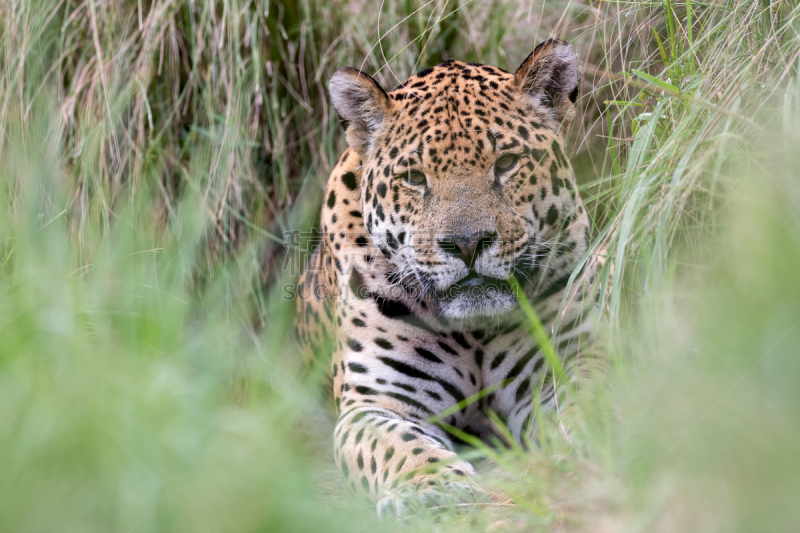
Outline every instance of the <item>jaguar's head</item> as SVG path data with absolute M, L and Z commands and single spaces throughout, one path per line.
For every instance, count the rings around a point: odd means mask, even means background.
M 577 57 L 571 44 L 551 39 L 539 45 L 513 74 L 494 67 L 450 61 L 422 71 L 387 94 L 373 78 L 353 68 L 345 68 L 336 73 L 330 83 L 332 102 L 345 123 L 348 143 L 363 161 L 359 183 L 364 224 L 372 241 L 393 265 L 397 279 L 437 305 L 439 313 L 453 319 L 499 315 L 514 309 L 517 303 L 507 280 L 513 274 L 532 294 L 544 292 L 570 274 L 588 246 L 588 218 L 577 194 L 573 172 L 564 147 L 565 132 L 574 117 L 579 78 Z

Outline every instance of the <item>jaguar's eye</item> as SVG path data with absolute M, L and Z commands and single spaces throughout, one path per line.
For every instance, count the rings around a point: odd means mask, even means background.
M 427 179 L 424 173 L 418 170 L 410 170 L 403 175 L 403 178 L 410 184 L 416 186 L 423 186 L 427 184 Z
M 508 154 L 503 156 L 496 160 L 495 167 L 495 173 L 497 174 L 505 172 L 511 169 L 515 166 L 518 161 L 519 157 L 516 155 Z

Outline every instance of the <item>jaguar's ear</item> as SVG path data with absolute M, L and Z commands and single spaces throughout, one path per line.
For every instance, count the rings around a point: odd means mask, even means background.
M 330 89 L 331 99 L 334 107 L 345 126 L 348 143 L 363 159 L 377 130 L 391 114 L 393 109 L 391 100 L 382 87 L 370 76 L 356 69 L 349 67 L 344 67 L 335 73 L 330 82 Z
M 580 75 L 578 57 L 572 45 L 564 40 L 550 39 L 540 44 L 525 60 L 515 73 L 515 84 L 517 88 L 533 97 L 543 106 L 552 112 L 553 117 L 567 127 L 575 116 L 574 104 L 578 96 Z

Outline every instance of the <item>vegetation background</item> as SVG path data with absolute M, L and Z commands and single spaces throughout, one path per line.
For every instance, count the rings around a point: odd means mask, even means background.
M 800 521 L 800 169 L 800 8 L 795 0 L 512 1 L 180 0 L 0 0 L 0 531 L 430 531 L 793 531 Z M 580 379 L 579 392 L 559 420 L 543 420 L 537 450 L 475 450 L 492 503 L 423 512 L 403 522 L 378 522 L 373 509 L 344 498 L 328 458 L 333 416 L 287 340 L 293 306 L 282 299 L 285 231 L 311 226 L 327 175 L 345 144 L 327 97 L 325 83 L 337 68 L 349 64 L 374 75 L 388 89 L 420 69 L 450 57 L 514 69 L 541 40 L 554 36 L 573 41 L 581 58 L 583 77 L 571 151 L 582 194 L 594 214 L 594 244 L 606 252 L 602 306 L 609 363 L 605 372 Z

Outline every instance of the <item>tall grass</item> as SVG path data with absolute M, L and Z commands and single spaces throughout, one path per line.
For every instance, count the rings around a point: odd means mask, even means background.
M 414 530 L 787 531 L 797 523 L 800 435 L 796 353 L 800 340 L 800 162 L 796 157 L 800 127 L 800 9 L 796 2 L 727 0 L 636 2 L 329 2 L 43 1 L 35 4 L 5 0 L 0 12 L 0 531 L 298 530 Z M 575 399 L 557 419 L 541 421 L 536 451 L 480 447 L 472 452 L 494 501 L 453 511 L 424 511 L 405 524 L 377 523 L 373 511 L 344 498 L 328 459 L 332 415 L 286 339 L 292 316 L 281 296 L 283 231 L 310 225 L 328 172 L 344 145 L 339 125 L 327 102 L 325 82 L 340 65 L 360 66 L 389 89 L 414 72 L 450 56 L 514 69 L 537 43 L 550 35 L 573 40 L 583 62 L 581 113 L 571 133 L 575 171 L 593 216 L 595 246 L 607 255 L 600 282 L 609 364 L 604 374 L 581 378 Z

